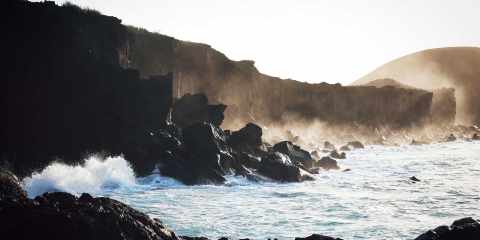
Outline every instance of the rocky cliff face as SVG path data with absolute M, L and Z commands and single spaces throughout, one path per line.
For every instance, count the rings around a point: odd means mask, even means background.
M 129 43 L 128 60 L 123 66 L 139 69 L 142 76 L 165 73 L 170 71 L 175 72 L 174 81 L 174 96 L 179 98 L 188 93 L 205 93 L 212 103 L 221 102 L 227 105 L 225 122 L 222 126 L 230 128 L 236 128 L 252 121 L 264 125 L 271 123 L 294 123 L 297 119 L 318 120 L 325 121 L 331 124 L 356 123 L 373 126 L 387 124 L 398 124 L 404 126 L 430 119 L 429 113 L 433 95 L 422 90 L 386 88 L 378 89 L 370 87 L 345 87 L 325 83 L 317 84 L 311 84 L 290 80 L 284 80 L 262 74 L 255 68 L 253 61 L 232 61 L 225 56 L 208 45 L 182 41 L 166 36 L 135 28 L 128 28 L 132 36 Z

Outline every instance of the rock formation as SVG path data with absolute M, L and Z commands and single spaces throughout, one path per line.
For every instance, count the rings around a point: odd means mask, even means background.
M 181 128 L 184 128 L 195 122 L 203 122 L 210 123 L 216 127 L 220 127 L 225 117 L 224 112 L 227 106 L 223 104 L 213 105 L 209 105 L 208 97 L 203 94 L 196 94 L 192 95 L 188 93 L 179 99 L 175 101 L 172 107 L 171 118 L 172 122 Z
M 452 239 L 461 240 L 471 240 L 480 239 L 480 222 L 470 217 L 459 219 L 454 221 L 451 226 L 442 225 L 432 230 L 430 230 L 418 236 L 415 240 L 448 240 Z

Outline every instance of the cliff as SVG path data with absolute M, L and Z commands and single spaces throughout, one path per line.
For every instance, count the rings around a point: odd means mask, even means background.
M 125 67 L 131 67 L 139 70 L 142 76 L 174 72 L 174 96 L 179 98 L 188 93 L 205 93 L 212 103 L 220 102 L 227 105 L 225 121 L 222 126 L 229 128 L 238 128 L 246 123 L 254 121 L 261 125 L 294 123 L 299 119 L 306 120 L 320 120 L 332 124 L 356 123 L 366 125 L 375 126 L 387 124 L 398 124 L 405 127 L 413 123 L 420 123 L 425 119 L 430 119 L 429 114 L 432 95 L 426 92 L 413 89 L 403 90 L 391 88 L 344 87 L 332 84 L 310 84 L 268 76 L 261 73 L 255 68 L 253 61 L 232 61 L 209 45 L 182 41 L 163 35 L 149 32 L 140 28 L 129 27 L 128 31 L 133 35 L 128 44 L 128 53 L 125 57 L 126 61 L 121 63 Z
M 406 84 L 416 88 L 425 89 L 455 88 L 456 112 L 456 117 L 455 122 L 459 124 L 470 125 L 480 125 L 480 95 L 477 90 L 480 89 L 480 70 L 478 67 L 480 64 L 480 48 L 472 47 L 449 47 L 445 48 L 430 49 L 410 54 L 391 61 L 381 66 L 359 79 L 349 85 L 361 85 L 376 79 L 391 78 L 403 84 Z

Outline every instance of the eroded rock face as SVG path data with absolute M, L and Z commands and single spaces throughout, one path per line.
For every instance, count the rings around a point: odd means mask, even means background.
M 225 117 L 224 113 L 227 107 L 227 106 L 222 104 L 214 105 L 209 105 L 209 101 L 206 95 L 202 93 L 197 94 L 193 94 L 187 93 L 179 99 L 175 101 L 173 105 L 171 114 L 172 118 L 172 122 L 181 128 L 184 128 L 195 122 L 206 122 L 218 127 L 221 125 Z
M 292 144 L 292 142 L 288 141 L 284 141 L 274 145 L 273 150 L 274 151 L 287 155 L 290 159 L 291 160 L 295 162 L 299 162 L 307 169 L 313 167 L 314 161 L 311 156 L 309 152 L 302 149 L 298 146 Z
M 449 240 L 453 239 L 458 240 L 473 240 L 480 239 L 480 225 L 479 221 L 469 217 L 460 219 L 454 221 L 451 226 L 444 225 L 428 231 L 418 236 L 415 240 Z

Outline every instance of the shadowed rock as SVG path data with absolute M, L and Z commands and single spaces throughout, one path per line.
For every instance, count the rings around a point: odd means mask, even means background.
M 357 141 L 352 141 L 354 142 L 349 142 L 348 141 L 347 146 L 351 146 L 355 149 L 360 149 L 360 148 L 364 149 L 364 145 L 361 142 Z
M 417 140 L 412 139 L 412 142 L 409 144 L 412 146 L 422 146 L 422 143 L 419 141 L 415 141 Z
M 340 170 L 340 168 L 337 163 L 337 161 L 327 156 L 328 157 L 323 157 L 322 159 L 315 163 L 315 166 L 321 167 L 325 170 L 329 170 L 331 169 L 336 170 Z
M 339 153 L 335 150 L 331 152 L 329 156 L 333 158 L 341 159 L 345 159 L 346 157 L 346 155 L 343 151 L 341 154 Z
M 14 176 L 6 173 L 0 172 L 0 198 L 6 198 L 4 197 L 15 198 L 23 198 L 27 197 L 27 193 L 26 192 L 18 183 Z
M 307 169 L 311 168 L 313 166 L 314 162 L 309 152 L 302 149 L 298 146 L 291 144 L 293 143 L 288 141 L 284 141 L 274 145 L 273 150 L 280 153 L 287 155 L 293 162 L 299 162 Z
M 209 105 L 208 99 L 206 95 L 202 93 L 192 95 L 188 93 L 181 98 L 174 102 L 172 109 L 172 122 L 181 128 L 184 128 L 193 123 L 198 122 L 203 122 L 210 123 L 218 128 L 221 125 L 225 117 L 224 112 L 227 106 L 222 104 L 214 105 Z
M 480 140 L 480 138 L 478 134 L 476 133 L 474 133 L 472 137 L 472 140 Z
M 338 150 L 343 151 L 350 151 L 350 148 L 347 146 L 343 146 Z
M 273 153 L 269 153 L 266 157 L 263 157 L 259 167 L 258 172 L 267 176 L 268 177 L 278 181 L 285 182 L 301 182 L 307 180 L 314 180 L 313 176 L 309 173 L 292 164 L 288 156 L 278 152 Z
M 446 142 L 453 142 L 457 140 L 457 138 L 452 134 L 450 134 L 448 138 L 447 137 Z
M 336 238 L 323 235 L 315 234 L 312 235 L 305 238 L 296 237 L 295 240 L 344 240 L 340 238 Z
M 420 182 L 420 180 L 414 176 L 410 177 L 409 179 L 416 182 Z
M 479 221 L 469 217 L 460 219 L 454 221 L 450 227 L 445 225 L 436 228 L 428 231 L 418 236 L 415 240 L 475 240 L 480 239 L 480 225 Z
M 331 150 L 336 150 L 336 148 L 333 144 L 328 141 L 325 141 L 324 144 L 324 149 Z
M 261 127 L 252 123 L 248 123 L 247 125 L 238 131 L 232 133 L 230 138 L 232 147 L 238 151 L 256 155 L 261 157 L 266 155 L 268 151 L 264 145 L 262 139 L 263 132 Z

